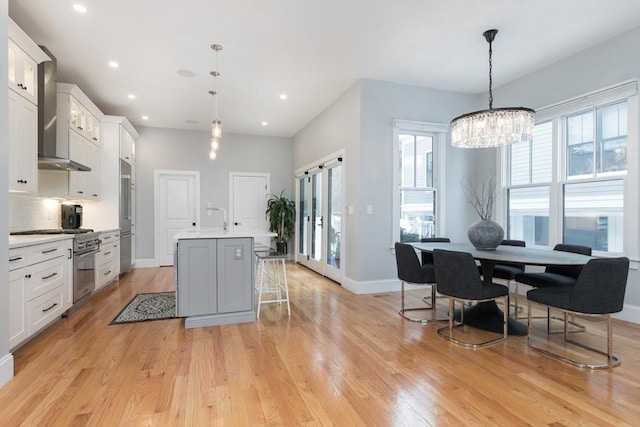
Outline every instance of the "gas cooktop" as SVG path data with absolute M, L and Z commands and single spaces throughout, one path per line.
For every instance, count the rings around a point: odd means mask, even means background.
M 77 228 L 75 229 L 50 229 L 34 230 L 15 232 L 9 233 L 12 235 L 27 235 L 48 234 L 79 234 L 90 233 L 94 231 L 93 229 L 87 229 Z

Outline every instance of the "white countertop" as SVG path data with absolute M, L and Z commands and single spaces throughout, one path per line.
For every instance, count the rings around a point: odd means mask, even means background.
M 268 237 L 272 237 L 276 236 L 276 233 L 270 232 L 248 231 L 237 231 L 233 230 L 225 232 L 220 228 L 195 228 L 193 229 L 186 229 L 177 233 L 174 237 L 175 240 L 186 239 L 208 239 L 231 238 L 245 238 Z
M 51 242 L 61 240 L 69 239 L 73 239 L 73 234 L 62 234 L 48 235 L 40 234 L 38 235 L 9 235 L 9 249 L 38 244 Z

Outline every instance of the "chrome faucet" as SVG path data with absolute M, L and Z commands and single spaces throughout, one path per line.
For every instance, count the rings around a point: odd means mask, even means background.
M 226 232 L 228 231 L 227 213 L 225 209 L 220 207 L 208 207 L 207 206 L 206 211 L 209 215 L 214 211 L 221 211 L 223 214 L 223 231 Z

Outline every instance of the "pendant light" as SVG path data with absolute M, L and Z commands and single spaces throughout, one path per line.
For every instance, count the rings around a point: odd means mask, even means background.
M 535 121 L 535 111 L 531 109 L 522 107 L 498 108 L 493 109 L 492 78 L 492 43 L 498 31 L 494 29 L 484 31 L 483 35 L 489 44 L 489 109 L 464 114 L 452 120 L 450 125 L 452 146 L 464 148 L 474 148 L 493 147 L 532 140 Z
M 211 141 L 209 155 L 210 159 L 214 160 L 217 156 L 217 151 L 218 151 L 222 134 L 222 129 L 221 122 L 218 117 L 217 88 L 215 82 L 220 73 L 217 71 L 218 67 L 218 53 L 223 47 L 219 44 L 212 44 L 211 47 L 216 53 L 216 70 L 209 72 L 214 78 L 214 90 L 208 92 L 213 96 L 213 116 L 211 128 Z

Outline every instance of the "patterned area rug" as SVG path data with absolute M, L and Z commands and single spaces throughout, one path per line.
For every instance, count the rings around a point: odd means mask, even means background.
M 152 320 L 158 320 L 176 318 L 176 305 L 175 292 L 160 292 L 158 293 L 145 293 L 136 295 L 129 303 L 110 324 L 116 324 L 140 322 Z

